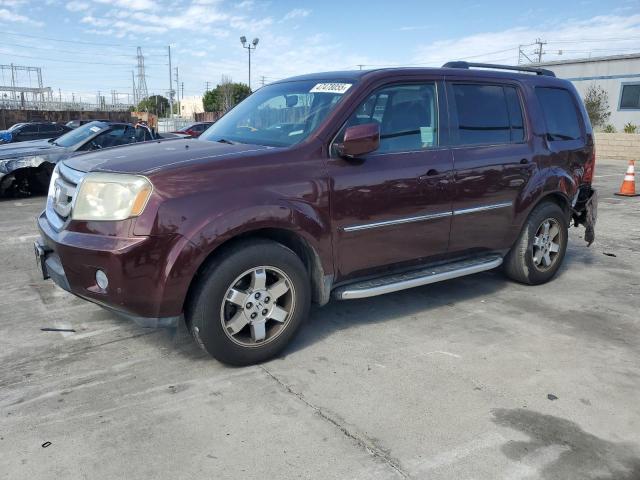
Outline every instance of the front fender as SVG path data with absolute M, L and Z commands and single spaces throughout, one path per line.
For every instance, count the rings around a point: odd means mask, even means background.
M 278 204 L 268 205 L 258 205 L 227 211 L 222 214 L 211 217 L 197 227 L 183 233 L 184 241 L 172 255 L 172 260 L 166 267 L 170 270 L 166 273 L 168 280 L 167 291 L 173 292 L 172 297 L 162 309 L 172 313 L 184 302 L 193 278 L 210 255 L 226 242 L 239 236 L 264 229 L 288 231 L 299 236 L 316 252 L 325 275 L 333 272 L 329 227 L 312 205 L 301 202 L 283 202 Z
M 0 173 L 6 175 L 14 172 L 17 170 L 25 168 L 38 168 L 43 164 L 49 162 L 48 156 L 40 155 L 31 155 L 12 159 L 8 159 L 0 160 Z
M 254 205 L 226 212 L 209 220 L 197 230 L 185 234 L 206 257 L 218 247 L 229 240 L 240 235 L 263 229 L 280 229 L 290 231 L 302 237 L 323 259 L 331 257 L 323 254 L 330 246 L 329 226 L 319 213 L 308 203 L 283 201 L 272 205 Z M 323 264 L 324 271 L 329 271 L 332 266 Z

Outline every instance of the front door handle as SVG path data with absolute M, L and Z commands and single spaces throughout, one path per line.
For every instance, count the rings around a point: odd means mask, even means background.
M 424 181 L 430 179 L 428 178 L 436 176 L 439 174 L 438 170 L 434 169 L 429 169 L 425 175 L 421 175 L 419 178 L 420 181 Z
M 523 165 L 530 163 L 528 162 L 530 161 L 526 158 L 522 158 L 519 163 Z

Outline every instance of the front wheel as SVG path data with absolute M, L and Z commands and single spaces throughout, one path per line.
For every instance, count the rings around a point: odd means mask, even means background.
M 546 202 L 537 206 L 531 213 L 517 241 L 505 258 L 504 269 L 508 277 L 518 282 L 535 285 L 544 283 L 552 279 L 561 265 L 566 251 L 568 239 L 568 226 L 565 213 L 561 207 L 555 203 Z
M 244 365 L 262 362 L 276 355 L 289 343 L 308 314 L 310 302 L 310 283 L 304 264 L 294 252 L 280 244 L 271 241 L 258 240 L 241 243 L 223 254 L 206 268 L 187 309 L 187 320 L 194 338 L 203 349 L 222 362 L 235 365 Z

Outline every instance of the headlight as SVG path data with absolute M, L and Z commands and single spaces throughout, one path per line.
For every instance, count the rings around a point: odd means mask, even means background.
M 72 219 L 77 220 L 94 221 L 98 220 L 113 221 L 122 220 L 132 217 L 138 216 L 143 212 L 152 191 L 152 184 L 146 177 L 134 175 L 107 173 L 89 173 L 81 181 L 72 212 Z

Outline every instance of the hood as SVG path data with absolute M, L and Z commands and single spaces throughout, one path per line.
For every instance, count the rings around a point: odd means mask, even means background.
M 46 154 L 50 152 L 64 150 L 64 148 L 53 144 L 46 140 L 35 140 L 31 141 L 19 142 L 0 145 L 0 159 L 13 158 L 21 156 L 32 156 Z
M 85 172 L 94 171 L 147 174 L 164 169 L 196 162 L 207 162 L 252 152 L 264 151 L 273 148 L 259 145 L 241 144 L 232 145 L 216 142 L 202 141 L 195 139 L 176 140 L 164 140 L 117 147 L 81 155 L 65 161 L 66 165 L 73 169 Z

